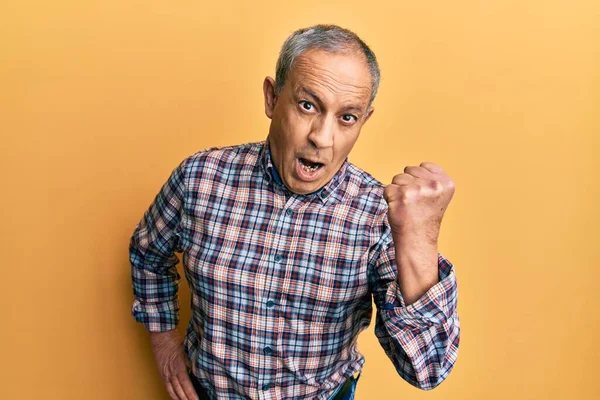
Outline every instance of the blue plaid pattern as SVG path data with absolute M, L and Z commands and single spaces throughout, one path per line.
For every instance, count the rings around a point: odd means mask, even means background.
M 457 286 L 453 266 L 442 255 L 438 256 L 440 281 L 416 302 L 406 306 L 398 286 L 393 243 L 383 193 L 384 186 L 368 174 L 347 161 L 323 190 L 307 195 L 293 194 L 276 180 L 267 141 L 200 151 L 186 158 L 174 170 L 136 227 L 130 241 L 130 253 L 134 298 L 132 315 L 150 331 L 165 331 L 177 328 L 179 306 L 177 291 L 180 277 L 176 269 L 179 258 L 175 253 L 182 253 L 185 273 L 191 292 L 192 317 L 188 325 L 184 345 L 194 373 L 212 398 L 291 399 L 327 399 L 350 376 L 363 370 L 364 358 L 357 348 L 357 337 L 371 322 L 373 299 L 377 309 L 375 334 L 401 377 L 414 386 L 429 390 L 442 382 L 452 369 L 457 357 L 460 328 L 456 310 Z

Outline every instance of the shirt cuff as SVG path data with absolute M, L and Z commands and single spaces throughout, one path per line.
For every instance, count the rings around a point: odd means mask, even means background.
M 136 298 L 133 303 L 132 310 L 132 315 L 136 321 L 142 323 L 147 330 L 151 332 L 161 332 L 173 330 L 177 327 L 179 320 L 179 309 L 180 307 L 178 298 L 173 299 L 175 300 L 156 303 L 144 303 Z
M 396 279 L 390 284 L 386 292 L 385 301 L 381 308 L 384 319 L 391 318 L 395 320 L 396 324 L 417 328 L 427 328 L 436 325 L 442 324 L 448 319 L 453 316 L 456 310 L 457 298 L 457 284 L 453 265 L 440 254 L 438 252 L 438 263 L 439 277 L 440 281 L 430 288 L 423 296 L 413 303 L 407 306 L 405 303 L 397 281 Z

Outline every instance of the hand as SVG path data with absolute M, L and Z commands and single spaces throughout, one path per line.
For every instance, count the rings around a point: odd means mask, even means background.
M 176 330 L 164 332 L 151 332 L 150 336 L 152 348 L 160 374 L 165 384 L 168 393 L 173 400 L 198 400 L 198 396 L 187 372 L 187 358 L 184 352 L 183 342 L 180 336 Z
M 388 219 L 395 238 L 417 238 L 433 245 L 437 244 L 441 222 L 445 212 L 453 196 L 455 188 L 453 180 L 437 165 L 430 162 L 424 162 L 417 166 L 409 166 L 404 169 L 404 173 L 399 174 L 394 177 L 391 184 L 384 189 L 384 197 L 388 205 Z

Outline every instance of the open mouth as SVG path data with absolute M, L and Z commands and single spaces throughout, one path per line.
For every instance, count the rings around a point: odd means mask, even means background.
M 325 164 L 316 162 L 303 158 L 297 158 L 296 165 L 296 176 L 301 180 L 307 182 L 313 182 L 319 179 L 325 170 Z
M 309 160 L 302 158 L 298 158 L 301 167 L 304 171 L 308 173 L 312 173 L 323 167 L 324 164 L 316 162 L 313 162 Z

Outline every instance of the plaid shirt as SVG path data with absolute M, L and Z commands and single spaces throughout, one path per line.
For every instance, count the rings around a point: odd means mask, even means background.
M 402 378 L 414 386 L 429 390 L 442 382 L 450 372 L 457 357 L 460 328 L 456 310 L 457 287 L 453 265 L 438 253 L 439 282 L 414 303 L 406 306 L 398 286 L 393 242 L 387 218 L 387 205 L 383 198 L 383 185 L 347 160 L 329 183 L 316 193 L 301 195 L 291 193 L 276 178 L 267 142 L 198 151 L 184 160 L 173 171 L 135 229 L 130 244 L 134 299 L 132 313 L 149 331 L 165 331 L 177 328 L 179 307 L 177 292 L 180 277 L 176 269 L 179 258 L 173 253 L 182 251 L 185 273 L 191 292 L 192 317 L 187 329 L 184 345 L 194 373 L 212 398 L 291 399 L 328 399 L 350 375 L 362 371 L 364 358 L 357 348 L 358 334 L 370 325 L 373 299 L 376 306 L 376 336 Z

